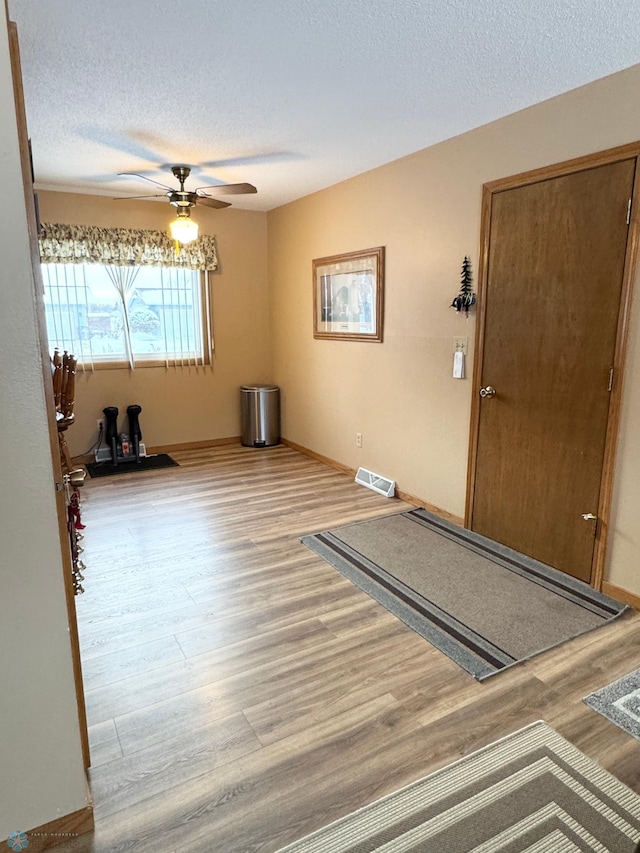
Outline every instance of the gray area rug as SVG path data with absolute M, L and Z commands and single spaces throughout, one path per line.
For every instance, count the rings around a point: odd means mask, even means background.
M 575 853 L 580 851 L 622 853 L 632 853 L 640 836 L 640 796 L 613 777 L 543 722 L 537 722 L 412 784 L 282 849 L 280 853 L 473 853 Z
M 419 508 L 303 537 L 301 541 L 449 657 L 480 680 L 532 656 L 603 625 L 630 609 L 578 580 Z
M 584 698 L 584 702 L 593 709 L 635 738 L 640 740 L 640 669 L 635 671 Z

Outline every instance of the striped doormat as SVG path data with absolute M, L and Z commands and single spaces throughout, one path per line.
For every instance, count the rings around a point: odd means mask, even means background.
M 640 796 L 609 774 L 543 722 L 536 722 L 282 849 L 280 853 L 478 853 L 596 853 L 633 853 L 640 836 Z
M 587 584 L 421 509 L 376 518 L 301 538 L 302 542 L 449 657 L 480 680 L 575 637 L 602 626 L 630 608 L 592 589 Z

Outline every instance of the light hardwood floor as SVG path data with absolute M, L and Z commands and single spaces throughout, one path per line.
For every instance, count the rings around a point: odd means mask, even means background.
M 640 615 L 634 614 L 480 684 L 297 541 L 304 534 L 407 507 L 356 485 L 350 477 L 285 447 L 256 450 L 230 445 L 207 451 L 176 452 L 180 468 L 88 481 L 84 491 L 86 593 L 77 602 L 93 765 L 89 773 L 95 806 L 96 834 L 65 845 L 59 850 L 248 853 L 268 853 L 536 719 L 542 719 L 640 793 L 640 744 L 582 704 L 581 697 L 640 666 Z

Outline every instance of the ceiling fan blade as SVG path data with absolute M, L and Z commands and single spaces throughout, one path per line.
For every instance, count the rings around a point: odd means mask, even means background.
M 115 197 L 114 196 L 114 200 L 134 200 L 156 198 L 162 198 L 167 197 L 165 193 L 161 194 L 157 194 L 137 196 Z
M 150 182 L 163 189 L 169 191 L 173 191 L 173 188 L 163 184 L 153 179 L 138 173 L 131 173 L 118 173 L 118 176 L 133 177 L 139 178 L 146 181 Z
M 218 200 L 212 197 L 204 196 L 199 195 L 197 205 L 202 205 L 218 209 L 227 207 L 232 205 L 230 203 Z
M 233 184 L 226 184 L 211 186 L 199 187 L 194 191 L 199 194 L 203 190 L 213 190 L 217 194 L 245 194 L 256 193 L 257 191 L 256 187 L 248 183 L 237 183 Z

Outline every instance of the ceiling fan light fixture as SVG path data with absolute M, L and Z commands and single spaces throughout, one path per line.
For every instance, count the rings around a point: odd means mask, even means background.
M 171 238 L 178 243 L 185 245 L 194 241 L 198 238 L 198 234 L 199 228 L 198 223 L 190 218 L 190 211 L 188 207 L 185 209 L 178 209 L 177 218 L 169 223 Z

